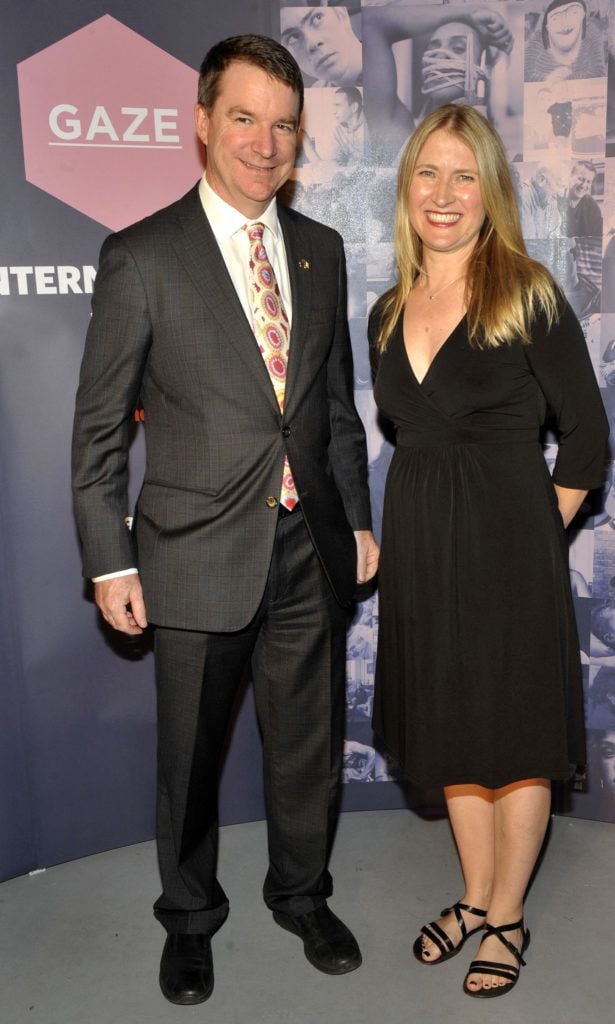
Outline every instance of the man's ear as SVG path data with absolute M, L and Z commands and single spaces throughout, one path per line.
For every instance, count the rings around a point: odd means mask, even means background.
M 195 107 L 195 125 L 197 134 L 199 138 L 204 145 L 207 145 L 208 139 L 209 116 L 203 104 L 197 103 Z

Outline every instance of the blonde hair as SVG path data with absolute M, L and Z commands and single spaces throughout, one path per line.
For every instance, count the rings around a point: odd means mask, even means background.
M 408 204 L 409 188 L 420 152 L 428 138 L 437 130 L 445 130 L 456 136 L 472 150 L 478 166 L 481 195 L 486 216 L 467 268 L 465 295 L 469 342 L 476 347 L 497 347 L 519 338 L 526 344 L 530 342 L 530 325 L 537 310 L 543 310 L 550 325 L 557 317 L 559 291 L 548 269 L 528 256 L 523 240 L 514 187 L 504 147 L 498 134 L 486 118 L 468 105 L 447 104 L 438 108 L 426 117 L 405 145 L 398 170 L 394 238 L 399 282 L 381 297 L 378 304 L 380 319 L 377 347 L 381 352 L 385 349 L 409 293 L 423 269 L 422 241 L 410 223 Z

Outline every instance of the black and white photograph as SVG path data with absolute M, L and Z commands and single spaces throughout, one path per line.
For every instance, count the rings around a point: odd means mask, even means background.
M 363 59 L 360 34 L 361 16 L 360 11 L 343 5 L 337 6 L 326 5 L 313 7 L 299 6 L 282 6 L 280 12 L 280 40 L 294 57 L 302 71 L 306 86 L 355 86 L 361 84 Z
M 363 12 L 364 100 L 373 159 L 379 163 L 396 162 L 404 142 L 429 111 L 447 102 L 467 103 L 484 113 L 497 126 L 512 160 L 522 150 L 523 73 L 523 16 L 515 2 L 484 5 L 452 3 L 415 6 L 407 2 L 365 7 Z
M 542 6 L 530 4 L 530 10 L 526 15 L 525 80 L 529 82 L 556 82 L 571 79 L 581 79 L 605 77 L 607 64 L 607 4 L 601 0 L 550 0 Z

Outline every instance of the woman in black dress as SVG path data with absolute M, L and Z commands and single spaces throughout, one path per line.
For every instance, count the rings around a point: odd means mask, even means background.
M 602 482 L 608 426 L 580 325 L 548 271 L 526 255 L 504 147 L 488 121 L 470 107 L 449 104 L 429 114 L 406 145 L 399 168 L 395 234 L 400 283 L 379 299 L 369 319 L 376 403 L 395 428 L 397 444 L 386 483 L 380 575 L 380 623 L 374 725 L 406 776 L 421 787 L 443 786 L 466 887 L 461 900 L 422 930 L 413 950 L 422 964 L 440 963 L 457 953 L 470 933 L 483 931 L 479 953 L 463 982 L 466 994 L 483 998 L 504 994 L 515 985 L 530 937 L 522 919 L 524 895 L 544 837 L 550 809 L 550 779 L 565 780 L 585 757 L 582 689 L 578 645 L 568 574 L 565 531 L 588 491 Z M 559 453 L 551 480 L 539 444 L 539 429 L 549 412 L 558 431 Z

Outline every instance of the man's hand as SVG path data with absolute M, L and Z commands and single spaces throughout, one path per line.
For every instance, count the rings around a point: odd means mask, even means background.
M 132 574 L 101 581 L 94 584 L 94 590 L 95 600 L 106 622 L 110 624 L 113 628 L 129 635 L 141 634 L 148 625 L 140 580 L 138 574 Z
M 371 531 L 363 530 L 354 532 L 357 548 L 357 583 L 363 583 L 367 582 L 373 578 L 377 572 L 379 556 L 379 547 Z

